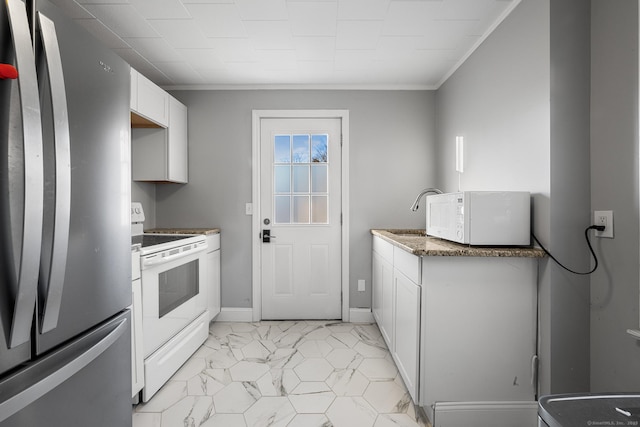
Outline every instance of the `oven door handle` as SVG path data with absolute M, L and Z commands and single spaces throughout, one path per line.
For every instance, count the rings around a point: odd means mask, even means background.
M 178 259 L 192 255 L 196 253 L 202 252 L 206 250 L 208 246 L 205 242 L 202 244 L 185 251 L 181 251 L 175 254 L 163 257 L 160 256 L 144 257 L 142 263 L 142 269 L 144 269 L 161 264 L 164 264 Z

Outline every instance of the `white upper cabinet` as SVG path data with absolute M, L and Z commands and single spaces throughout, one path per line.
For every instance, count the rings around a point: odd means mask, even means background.
M 169 121 L 167 147 L 168 152 L 167 173 L 168 181 L 186 183 L 188 180 L 188 140 L 187 117 L 187 107 L 171 96 L 169 97 Z
M 132 69 L 131 88 L 131 113 L 132 177 L 134 181 L 188 183 L 188 148 L 187 107 L 183 104 L 140 74 Z
M 167 127 L 169 124 L 169 94 L 144 76 L 131 68 L 131 110 L 137 115 L 162 127 Z M 132 122 L 137 118 L 132 117 Z

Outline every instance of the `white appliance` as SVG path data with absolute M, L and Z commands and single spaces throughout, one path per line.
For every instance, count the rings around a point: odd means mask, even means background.
M 530 193 L 515 191 L 465 191 L 460 192 L 430 195 L 426 197 L 426 233 L 431 236 L 437 237 L 459 243 L 473 245 L 501 245 L 524 246 L 530 244 Z
M 205 237 L 201 235 L 161 234 L 146 234 L 141 232 L 144 215 L 141 204 L 133 201 L 131 210 L 132 220 L 132 243 L 141 243 L 140 260 L 142 292 L 142 333 L 144 361 L 144 387 L 142 391 L 142 401 L 147 402 L 199 347 L 207 339 L 209 318 L 205 287 L 206 280 L 204 264 L 208 246 Z

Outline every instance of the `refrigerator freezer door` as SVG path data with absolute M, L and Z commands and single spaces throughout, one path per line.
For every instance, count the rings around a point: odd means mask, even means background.
M 65 271 L 68 249 L 70 218 L 71 175 L 70 152 L 70 137 L 65 85 L 58 41 L 54 23 L 43 15 L 38 14 L 38 21 L 40 25 L 43 51 L 46 62 L 50 84 L 50 95 L 53 117 L 53 139 L 54 145 L 49 157 L 55 160 L 55 197 L 53 215 L 51 256 L 41 256 L 40 285 L 46 297 L 42 310 L 42 321 L 41 328 L 42 332 L 47 332 L 56 327 L 60 309 L 62 295 L 64 288 Z
M 40 84 L 45 159 L 44 168 L 45 194 L 42 251 L 43 265 L 50 264 L 56 251 L 56 233 L 61 232 L 56 223 L 56 197 L 65 190 L 57 187 L 55 154 L 56 150 L 55 125 L 57 118 L 52 106 L 56 104 L 51 87 L 56 84 L 39 44 L 41 39 L 40 33 L 54 28 L 58 43 L 68 111 L 70 142 L 71 185 L 67 256 L 64 272 L 64 288 L 62 294 L 53 295 L 59 299 L 57 323 L 53 329 L 43 316 L 48 316 L 47 295 L 52 285 L 41 280 L 38 304 L 38 326 L 43 327 L 35 336 L 37 354 L 41 354 L 109 318 L 131 305 L 130 211 L 130 184 L 129 101 L 130 67 L 118 56 L 105 48 L 47 1 L 37 1 L 36 54 Z M 46 28 L 38 25 L 38 21 L 47 22 Z
M 105 427 L 130 427 L 132 422 L 131 409 L 130 344 L 130 312 L 126 311 L 106 324 L 94 330 L 0 382 L 0 427 L 39 426 L 57 427 L 80 426 Z
M 0 200 L 0 328 L 0 374 L 11 369 L 14 364 L 29 357 L 33 313 L 35 305 L 40 254 L 43 199 L 43 183 L 42 138 L 38 90 L 35 65 L 25 5 L 21 0 L 8 0 L 0 4 L 0 62 L 16 65 L 19 75 L 17 80 L 0 80 L 0 192 L 3 196 Z

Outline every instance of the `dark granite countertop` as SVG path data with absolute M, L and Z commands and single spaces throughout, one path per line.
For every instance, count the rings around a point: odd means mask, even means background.
M 481 257 L 518 257 L 541 258 L 545 257 L 545 253 L 542 249 L 531 247 L 505 247 L 501 246 L 495 247 L 481 247 L 464 245 L 425 235 L 425 229 L 372 229 L 371 234 L 377 236 L 394 245 L 416 256 L 458 256 Z

